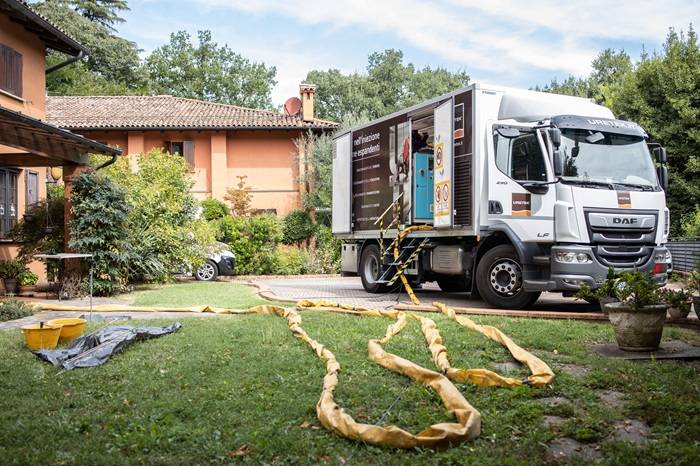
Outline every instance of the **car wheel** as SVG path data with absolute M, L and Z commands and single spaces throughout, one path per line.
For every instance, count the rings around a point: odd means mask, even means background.
M 194 275 L 197 280 L 202 281 L 213 281 L 217 279 L 218 273 L 218 268 L 215 262 L 211 260 L 207 260 L 207 262 L 201 267 L 196 270 Z
M 527 292 L 523 289 L 522 266 L 514 248 L 509 245 L 499 245 L 487 251 L 478 263 L 476 281 L 480 296 L 489 304 L 495 307 L 509 309 L 522 309 L 532 304 L 539 298 L 540 292 Z

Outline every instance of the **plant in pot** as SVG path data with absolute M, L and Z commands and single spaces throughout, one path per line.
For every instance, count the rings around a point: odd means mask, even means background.
M 610 267 L 605 281 L 596 289 L 593 291 L 587 283 L 581 283 L 579 290 L 573 295 L 577 298 L 582 299 L 592 304 L 598 303 L 602 312 L 607 313 L 606 304 L 620 301 L 617 294 L 619 283 L 619 276 L 612 267 Z
M 2 278 L 6 294 L 17 294 L 18 290 L 18 279 L 21 274 L 27 270 L 25 264 L 18 260 L 0 260 L 0 278 Z
M 668 305 L 668 316 L 673 319 L 685 318 L 689 314 L 691 307 L 691 291 L 686 289 L 676 290 L 668 288 L 664 288 L 660 290 L 661 300 Z
M 700 318 L 700 270 L 694 270 L 690 275 L 688 279 L 688 285 L 690 290 L 692 294 L 692 303 L 697 317 Z
M 20 274 L 18 278 L 20 289 L 20 293 L 31 293 L 35 291 L 38 280 L 38 275 L 28 270 L 25 270 Z
M 617 295 L 621 301 L 606 305 L 619 348 L 628 351 L 656 351 L 660 344 L 668 305 L 662 302 L 661 295 L 658 288 L 651 275 L 643 272 L 636 271 L 634 272 L 624 272 L 620 275 L 617 287 Z

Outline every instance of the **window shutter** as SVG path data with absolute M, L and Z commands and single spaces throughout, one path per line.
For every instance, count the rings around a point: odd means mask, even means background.
M 27 171 L 26 174 L 25 184 L 26 186 L 26 193 L 25 198 L 27 207 L 31 206 L 38 202 L 38 173 L 31 171 Z
M 0 44 L 0 89 L 19 97 L 22 97 L 22 67 L 23 63 L 21 54 L 6 45 Z
M 184 157 L 191 171 L 193 171 L 195 166 L 195 149 L 193 141 L 183 141 L 183 147 Z

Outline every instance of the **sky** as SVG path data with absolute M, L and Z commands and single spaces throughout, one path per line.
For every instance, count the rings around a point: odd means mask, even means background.
M 526 88 L 548 83 L 554 78 L 561 80 L 570 75 L 583 76 L 589 74 L 591 60 L 604 48 L 624 49 L 635 60 L 643 49 L 649 52 L 660 49 L 670 27 L 686 30 L 691 22 L 697 26 L 700 19 L 700 0 L 577 0 L 203 0 L 128 0 L 130 11 L 123 15 L 127 22 L 118 26 L 119 35 L 136 42 L 145 54 L 169 41 L 170 32 L 186 30 L 195 38 L 197 30 L 211 29 L 214 41 L 228 46 L 248 59 L 276 66 L 278 83 L 272 91 L 273 103 L 280 105 L 289 97 L 298 95 L 298 86 L 312 69 L 338 69 L 344 72 L 365 71 L 369 53 L 390 48 L 404 51 L 404 60 L 421 68 L 427 66 L 467 71 L 473 81 Z

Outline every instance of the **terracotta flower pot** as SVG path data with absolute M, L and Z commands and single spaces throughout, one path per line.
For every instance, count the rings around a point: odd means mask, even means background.
M 667 305 L 663 304 L 648 306 L 636 310 L 623 303 L 613 303 L 607 305 L 609 319 L 612 324 L 619 348 L 626 351 L 654 351 L 658 349 L 661 341 L 663 327 L 666 317 Z

